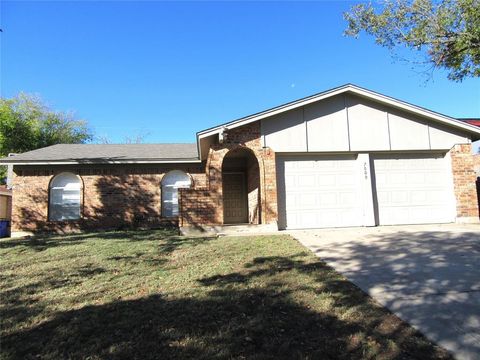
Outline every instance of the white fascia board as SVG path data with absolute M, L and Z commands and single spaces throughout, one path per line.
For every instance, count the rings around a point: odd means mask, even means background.
M 195 163 L 201 163 L 201 160 L 197 159 L 193 160 L 173 160 L 159 161 L 143 160 L 121 161 L 106 161 L 102 162 L 94 161 L 37 161 L 15 162 L 0 162 L 1 165 L 98 165 L 121 164 L 172 164 Z
M 197 138 L 201 139 L 219 133 L 224 128 L 231 129 L 249 124 L 256 121 L 288 111 L 331 97 L 347 92 L 362 96 L 381 103 L 385 104 L 416 114 L 426 117 L 441 123 L 465 130 L 470 133 L 474 133 L 480 136 L 480 128 L 475 126 L 441 114 L 396 99 L 365 89 L 350 84 L 337 88 L 293 102 L 256 114 L 214 127 L 197 133 Z
M 202 131 L 198 133 L 198 137 L 202 138 L 210 136 L 220 132 L 223 128 L 232 129 L 238 127 L 272 116 L 295 109 L 326 98 L 337 95 L 345 91 L 346 87 L 342 87 L 327 92 L 312 96 L 307 98 L 282 105 L 247 117 L 232 121 L 232 122 L 223 124 L 213 128 Z
M 197 132 L 196 137 L 197 149 L 199 156 L 200 162 L 202 158 L 202 154 L 201 147 L 199 134 Z
M 381 103 L 390 105 L 394 107 L 426 117 L 442 123 L 466 130 L 469 132 L 480 135 L 480 128 L 476 126 L 469 124 L 448 116 L 411 104 L 365 89 L 359 88 L 351 85 L 351 92 L 371 99 Z

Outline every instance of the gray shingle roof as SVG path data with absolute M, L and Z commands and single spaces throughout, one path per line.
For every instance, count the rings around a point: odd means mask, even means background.
M 176 162 L 198 160 L 197 145 L 194 143 L 180 144 L 175 144 L 58 144 L 23 153 L 6 158 L 0 159 L 0 163 L 32 163 L 53 162 L 94 163 L 125 162 L 163 162 L 167 161 Z

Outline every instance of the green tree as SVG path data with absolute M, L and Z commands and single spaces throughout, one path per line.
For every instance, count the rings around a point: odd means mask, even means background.
M 348 23 L 345 35 L 356 37 L 363 31 L 375 37 L 376 43 L 392 50 L 398 47 L 404 47 L 419 51 L 427 57 L 425 63 L 430 63 L 433 67 L 447 69 L 449 80 L 461 81 L 468 77 L 480 77 L 480 0 L 441 0 L 437 1 L 425 0 L 384 0 L 379 7 L 364 3 L 353 6 L 344 16 Z
M 86 121 L 77 119 L 70 113 L 55 111 L 46 106 L 38 97 L 31 95 L 22 93 L 15 97 L 10 99 L 0 99 L 0 157 L 4 157 L 11 153 L 19 153 L 31 150 L 60 143 L 84 143 L 90 141 L 93 137 L 92 133 L 88 127 Z M 6 170 L 3 165 L 0 170 L 0 179 L 4 179 Z

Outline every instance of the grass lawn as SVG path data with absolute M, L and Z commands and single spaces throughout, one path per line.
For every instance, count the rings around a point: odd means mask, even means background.
M 0 241 L 1 359 L 156 359 L 187 358 L 222 359 L 263 359 L 267 358 L 304 359 L 426 359 L 450 358 L 447 352 L 431 343 L 398 318 L 391 314 L 288 236 L 274 236 L 226 238 L 185 238 L 166 231 L 132 231 L 60 236 L 41 239 Z

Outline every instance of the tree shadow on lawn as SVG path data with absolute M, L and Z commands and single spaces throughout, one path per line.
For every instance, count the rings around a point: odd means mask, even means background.
M 15 286 L 16 282 L 16 275 L 1 275 L 0 280 L 4 289 L 0 292 L 1 303 L 0 308 L 1 329 L 4 330 L 8 327 L 20 323 L 27 322 L 31 319 L 45 312 L 46 306 L 42 300 L 41 293 L 46 290 L 68 288 L 82 283 L 85 278 L 89 278 L 106 272 L 105 268 L 94 266 L 92 263 L 75 268 L 68 272 L 64 272 L 59 269 L 50 271 L 47 276 L 38 281 L 33 282 L 20 286 Z
M 168 359 L 172 358 L 219 359 L 364 359 L 368 358 L 401 359 L 428 359 L 449 358 L 448 354 L 428 342 L 419 334 L 384 309 L 377 306 L 368 297 L 352 284 L 341 278 L 320 261 L 308 262 L 301 259 L 302 253 L 291 257 L 263 257 L 246 264 L 243 271 L 225 275 L 198 279 L 198 283 L 208 291 L 203 295 L 179 298 L 159 294 L 139 299 L 120 301 L 58 313 L 53 318 L 37 326 L 9 334 L 2 339 L 2 352 L 5 359 L 61 358 L 84 359 Z M 316 310 L 307 302 L 301 302 L 301 291 L 313 291 L 318 295 L 327 294 L 335 300 L 335 307 L 347 306 L 363 312 L 366 308 L 371 313 L 361 314 L 370 320 L 360 320 L 355 316 L 343 320 L 331 310 Z M 283 279 L 281 275 L 292 271 L 300 275 L 307 275 L 311 281 L 296 284 Z
M 101 232 L 89 232 L 67 235 L 50 234 L 38 235 L 25 239 L 12 239 L 0 240 L 0 249 L 20 248 L 31 249 L 38 251 L 44 251 L 53 248 L 72 245 L 77 245 L 90 240 L 133 241 L 131 242 L 142 241 L 159 241 L 159 248 L 161 253 L 168 254 L 183 246 L 193 246 L 202 244 L 210 240 L 215 239 L 215 237 L 186 237 L 178 235 L 178 230 L 132 230 Z
M 80 243 L 86 239 L 82 239 L 82 240 L 68 236 L 61 239 L 59 239 L 58 235 L 54 237 L 50 236 L 40 237 L 35 237 L 24 239 L 16 239 L 0 240 L 0 249 L 18 249 L 16 248 L 32 249 L 39 252 L 52 248 L 70 245 L 75 245 Z

